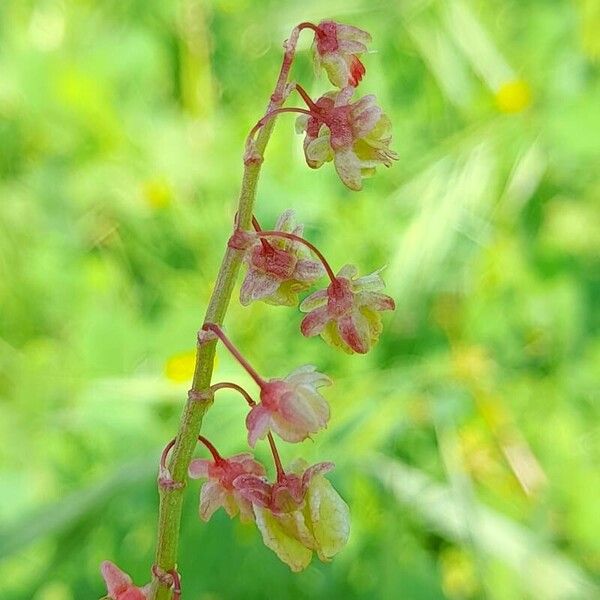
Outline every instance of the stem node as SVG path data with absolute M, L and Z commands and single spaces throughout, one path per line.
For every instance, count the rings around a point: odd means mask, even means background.
M 191 402 L 211 404 L 214 399 L 214 392 L 209 388 L 204 390 L 200 390 L 190 389 L 188 392 L 188 398 Z

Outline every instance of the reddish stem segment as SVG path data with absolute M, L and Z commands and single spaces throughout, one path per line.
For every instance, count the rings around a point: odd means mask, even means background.
M 243 388 L 237 384 L 230 382 L 222 382 L 211 386 L 211 390 L 216 392 L 220 389 L 233 389 L 239 392 L 244 398 L 250 407 L 254 407 L 256 403 L 251 397 L 249 393 Z M 271 432 L 269 432 L 267 436 L 275 464 L 278 480 L 282 478 L 285 474 L 277 448 L 275 441 Z
M 260 239 L 263 249 L 267 252 L 271 251 L 274 249 L 272 247 L 266 239 L 262 238 Z M 261 227 L 256 217 L 253 214 L 252 219 L 252 224 L 256 232 L 258 232 L 262 231 Z
M 221 382 L 211 386 L 211 391 L 215 392 L 221 389 L 232 389 L 238 391 L 244 398 L 248 404 L 248 405 L 252 407 L 256 405 L 256 402 L 252 399 L 250 395 L 244 388 L 239 385 L 232 382 Z
M 240 352 L 227 337 L 219 325 L 212 323 L 205 323 L 203 327 L 204 330 L 213 332 L 222 342 L 233 356 L 248 373 L 257 384 L 261 389 L 265 383 L 264 379 L 263 379 L 241 354 Z
M 267 436 L 273 457 L 276 469 L 277 475 L 277 480 L 281 481 L 285 475 L 285 471 L 284 471 L 278 451 L 272 434 L 269 432 Z
M 253 214 L 252 219 L 252 224 L 256 232 L 261 232 L 262 230 L 262 229 L 256 217 Z
M 284 113 L 299 113 L 303 114 L 312 115 L 311 111 L 304 109 L 296 107 L 288 107 L 282 108 L 273 109 L 260 119 L 252 129 L 248 135 L 248 140 L 251 140 L 260 128 L 261 128 L 267 123 L 274 117 L 279 114 Z
M 298 25 L 297 26 L 296 28 L 300 31 L 304 29 L 312 29 L 317 35 L 321 35 L 321 30 L 314 24 L 310 22 L 303 22 Z
M 320 108 L 313 101 L 308 94 L 301 85 L 297 83 L 293 85 L 298 92 L 309 108 L 311 116 L 317 116 L 320 112 Z
M 209 451 L 214 459 L 215 463 L 224 462 L 224 460 L 215 447 L 206 437 L 199 434 L 198 439 Z
M 173 596 L 172 600 L 180 600 L 182 591 L 181 586 L 181 578 L 177 570 L 173 569 L 174 570 L 169 571 L 173 579 L 173 583 L 172 588 Z
M 174 438 L 166 445 L 161 454 L 160 461 L 160 465 L 161 471 L 167 469 L 167 459 L 170 451 L 175 444 L 177 438 Z
M 336 277 L 332 269 L 322 253 L 310 242 L 301 237 L 291 233 L 273 230 L 269 231 L 257 231 L 257 235 L 260 237 L 276 237 L 289 239 L 301 243 L 307 247 L 319 258 L 332 282 L 335 282 Z

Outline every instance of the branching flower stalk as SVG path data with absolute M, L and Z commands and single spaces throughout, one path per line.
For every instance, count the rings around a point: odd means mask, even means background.
M 243 177 L 234 224 L 198 338 L 195 371 L 176 437 L 168 443 L 160 456 L 158 482 L 160 502 L 155 563 L 151 568 L 152 582 L 138 588 L 127 574 L 108 560 L 100 565 L 110 600 L 179 600 L 182 594 L 181 578 L 176 565 L 183 497 L 189 477 L 206 480 L 201 488 L 199 514 L 206 522 L 220 506 L 232 517 L 256 524 L 265 542 L 294 572 L 306 568 L 315 552 L 321 560 L 328 561 L 345 546 L 349 533 L 349 508 L 323 475 L 334 467 L 329 461 L 310 466 L 301 460 L 284 469 L 273 434 L 290 443 L 299 442 L 326 428 L 330 415 L 329 405 L 318 389 L 333 382 L 310 364 L 297 368 L 286 377 L 267 379 L 258 373 L 223 331 L 223 322 L 242 263 L 248 268 L 240 290 L 240 301 L 244 306 L 259 299 L 273 305 L 298 306 L 306 314 L 299 328 L 304 336 L 320 335 L 327 343 L 349 353 L 366 353 L 376 342 L 382 330 L 380 312 L 394 309 L 394 300 L 380 291 L 385 287 L 378 272 L 357 278 L 357 268 L 346 264 L 336 274 L 321 251 L 303 236 L 303 227 L 296 223 L 293 210 L 284 211 L 273 229 L 263 230 L 254 214 L 257 186 L 265 151 L 278 114 L 298 112 L 297 131 L 305 132 L 304 149 L 307 165 L 315 169 L 332 160 L 343 183 L 352 190 L 361 190 L 363 177 L 370 176 L 378 165 L 390 166 L 396 155 L 390 148 L 391 123 L 370 95 L 351 103 L 354 92 L 366 71 L 358 55 L 364 53 L 371 36 L 358 28 L 326 20 L 317 25 L 306 22 L 295 27 L 284 45 L 284 55 L 279 75 L 264 116 L 250 129 L 245 148 Z M 245 425 L 250 448 L 263 438 L 270 445 L 276 477 L 270 484 L 265 469 L 249 452 L 224 458 L 213 443 L 200 433 L 203 418 L 214 400 L 216 391 L 230 388 L 240 393 L 249 407 Z M 288 82 L 300 31 L 309 30 L 314 34 L 313 53 L 317 70 L 323 67 L 335 89 L 314 102 L 302 86 Z M 247 390 L 233 382 L 211 383 L 216 346 L 220 341 L 258 386 L 258 402 Z M 326 274 L 330 284 L 300 301 L 299 296 Z M 282 106 L 294 90 L 299 94 L 307 108 Z M 210 459 L 191 459 L 198 441 L 209 451 Z

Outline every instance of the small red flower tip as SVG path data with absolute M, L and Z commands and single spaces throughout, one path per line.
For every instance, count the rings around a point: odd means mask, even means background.
M 265 545 L 271 549 L 294 571 L 303 570 L 310 562 L 314 550 L 322 561 L 328 561 L 344 547 L 349 535 L 350 521 L 349 510 L 347 505 L 323 475 L 335 467 L 332 462 L 319 463 L 308 468 L 306 461 L 298 461 L 290 471 L 273 484 L 269 484 L 262 479 L 252 475 L 239 476 L 234 482 L 234 486 L 252 503 L 257 525 L 262 535 Z
M 262 300 L 270 304 L 291 306 L 298 305 L 298 293 L 307 289 L 325 273 L 321 263 L 311 258 L 305 246 L 296 241 L 284 238 L 272 237 L 266 240 L 248 232 L 247 235 L 253 236 L 252 240 L 246 247 L 245 261 L 248 269 L 240 290 L 240 302 L 245 306 L 256 300 Z M 303 226 L 295 223 L 295 212 L 287 209 L 279 218 L 275 227 L 276 231 L 302 236 Z
M 307 365 L 297 369 L 283 379 L 273 379 L 265 383 L 261 390 L 261 401 L 251 409 L 246 419 L 249 446 L 254 447 L 258 438 L 263 439 L 271 430 L 284 440 L 290 442 L 299 442 L 326 427 L 330 415 L 329 406 L 317 388 L 332 384 L 331 380 L 325 375 L 316 371 L 315 366 Z
M 317 109 L 311 109 L 311 115 L 300 115 L 296 122 L 296 129 L 298 133 L 306 132 L 304 143 L 304 151 L 307 164 L 312 168 L 318 168 L 325 163 L 333 160 L 337 173 L 344 184 L 349 188 L 356 191 L 362 190 L 362 179 L 373 175 L 378 165 L 390 166 L 399 156 L 389 148 L 392 136 L 390 120 L 377 104 L 375 96 L 367 95 L 353 103 L 349 103 L 353 90 L 351 86 L 340 91 L 328 93 L 315 102 Z
M 382 327 L 379 312 L 396 309 L 393 298 L 379 292 L 385 285 L 378 271 L 356 279 L 357 269 L 350 265 L 346 265 L 339 272 L 335 281 L 331 283 L 327 289 L 317 291 L 306 298 L 300 305 L 300 310 L 307 313 L 301 324 L 301 333 L 307 337 L 319 335 L 329 344 L 349 353 L 366 353 L 378 340 Z
M 196 459 L 192 461 L 189 467 L 189 476 L 194 479 L 205 478 L 209 480 L 201 487 L 199 511 L 200 518 L 207 522 L 218 508 L 223 507 L 229 516 L 233 517 L 239 513 L 241 520 L 245 522 L 253 520 L 254 516 L 249 501 L 245 499 L 233 485 L 234 480 L 239 476 L 251 474 L 257 477 L 265 476 L 265 468 L 248 453 L 243 453 L 227 459 L 212 460 Z
M 357 55 L 367 51 L 367 45 L 371 40 L 371 36 L 366 32 L 355 27 L 325 20 L 319 23 L 316 29 L 313 51 L 315 67 L 317 71 L 322 67 L 326 72 L 329 79 L 334 86 L 343 88 L 349 85 L 356 87 L 365 73 L 365 69 Z
M 131 578 L 126 573 L 121 570 L 113 563 L 109 561 L 104 561 L 101 565 L 101 572 L 107 586 L 108 596 L 111 600 L 149 600 L 149 585 L 142 588 L 133 585 Z

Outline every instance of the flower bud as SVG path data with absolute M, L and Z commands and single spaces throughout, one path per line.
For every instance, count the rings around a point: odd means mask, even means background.
M 297 369 L 283 379 L 273 379 L 267 382 L 261 390 L 261 401 L 251 409 L 246 419 L 249 446 L 254 447 L 258 438 L 264 438 L 272 430 L 287 442 L 299 442 L 326 427 L 329 417 L 329 406 L 316 388 L 332 384 L 331 380 L 325 375 L 316 371 L 315 366 L 307 365 Z
M 321 21 L 317 27 L 313 49 L 313 54 L 316 70 L 323 68 L 326 72 L 331 83 L 337 87 L 343 88 L 349 85 L 356 87 L 365 73 L 365 69 L 357 55 L 367 51 L 366 44 L 370 43 L 371 37 L 368 33 L 355 27 L 330 21 Z

